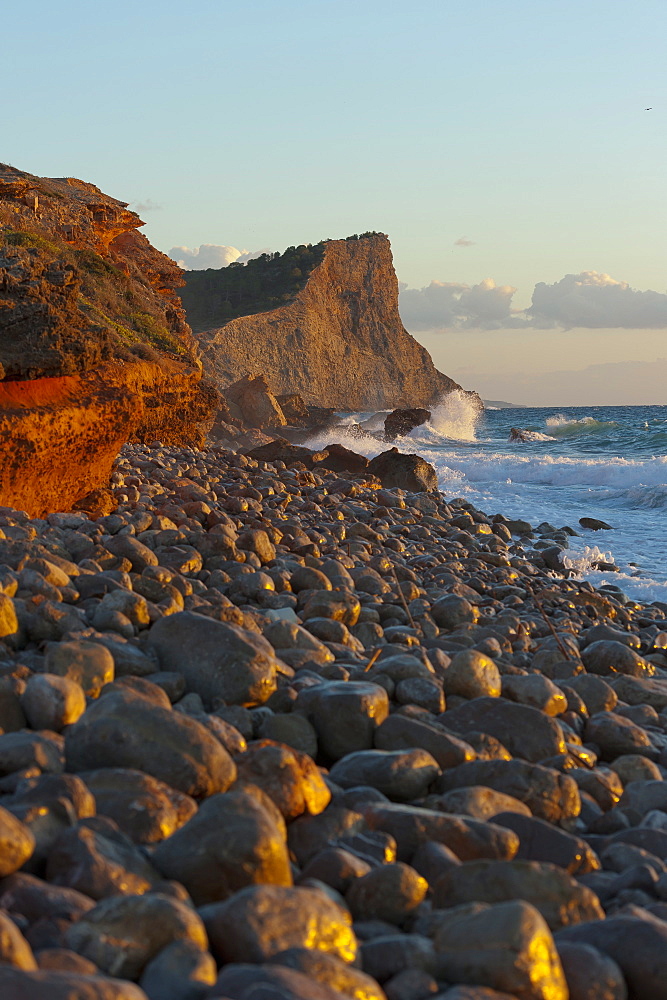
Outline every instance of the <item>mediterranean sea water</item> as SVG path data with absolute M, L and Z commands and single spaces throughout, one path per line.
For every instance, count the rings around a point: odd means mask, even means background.
M 557 527 L 568 525 L 580 533 L 571 539 L 565 563 L 596 586 L 607 583 L 619 586 L 628 597 L 643 601 L 667 601 L 667 406 L 575 407 L 488 409 L 479 416 L 464 395 L 455 393 L 432 411 L 432 420 L 396 443 L 401 451 L 419 453 L 435 466 L 444 496 L 464 498 L 488 514 L 501 513 L 510 518 L 523 518 L 535 526 L 546 520 Z M 308 443 L 322 445 L 334 439 L 370 457 L 388 446 L 371 438 L 346 440 L 340 430 Z M 366 424 L 368 430 L 382 431 L 385 414 L 345 414 L 345 422 Z M 579 517 L 593 517 L 609 523 L 614 530 L 593 532 L 579 527 Z M 599 572 L 590 567 L 599 558 L 616 563 L 621 572 Z M 512 427 L 530 432 L 526 441 L 509 441 Z

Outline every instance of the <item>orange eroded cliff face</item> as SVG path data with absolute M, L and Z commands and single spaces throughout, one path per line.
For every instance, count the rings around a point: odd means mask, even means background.
M 380 233 L 354 239 L 326 241 L 322 261 L 313 270 L 304 286 L 289 303 L 273 310 L 235 318 L 214 329 L 195 332 L 201 348 L 205 372 L 222 389 L 250 371 L 262 371 L 275 394 L 299 393 L 307 402 L 344 409 L 364 409 L 427 405 L 461 386 L 436 369 L 427 351 L 404 329 L 398 310 L 398 287 L 388 238 Z
M 138 232 L 142 220 L 122 202 L 104 195 L 96 186 L 71 178 L 39 178 L 0 164 L 0 504 L 24 509 L 33 515 L 70 508 L 79 498 L 107 483 L 114 459 L 125 440 L 159 440 L 174 444 L 200 445 L 213 419 L 218 399 L 214 386 L 202 381 L 198 348 L 186 321 L 177 290 L 183 284 L 182 271 Z
M 111 362 L 87 373 L 25 381 L 0 381 L 0 504 L 25 510 L 33 516 L 42 516 L 51 511 L 66 510 L 89 492 L 107 485 L 114 459 L 123 443 L 130 440 L 148 443 L 156 439 L 168 444 L 202 445 L 201 425 L 209 424 L 217 403 L 217 393 L 201 384 L 199 370 L 177 362 L 160 361 L 131 363 Z

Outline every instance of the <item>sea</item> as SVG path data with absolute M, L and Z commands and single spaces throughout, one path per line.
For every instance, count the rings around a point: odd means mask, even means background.
M 546 521 L 557 527 L 568 526 L 578 531 L 565 555 L 565 562 L 577 576 L 599 586 L 611 583 L 630 598 L 644 603 L 667 602 L 667 406 L 626 406 L 487 408 L 481 415 L 464 394 L 454 393 L 432 411 L 432 419 L 395 443 L 401 451 L 419 453 L 436 467 L 441 492 L 447 497 L 465 499 L 484 512 L 528 520 L 534 526 Z M 371 457 L 388 448 L 380 439 L 348 437 L 343 426 L 335 433 L 309 440 L 309 446 L 322 446 L 334 439 Z M 367 431 L 382 432 L 385 412 L 340 414 L 344 425 L 361 424 Z M 580 517 L 591 517 L 607 522 L 613 530 L 591 532 L 579 526 Z M 597 571 L 592 565 L 599 560 L 615 563 L 619 572 Z M 527 432 L 525 441 L 509 440 L 512 427 Z

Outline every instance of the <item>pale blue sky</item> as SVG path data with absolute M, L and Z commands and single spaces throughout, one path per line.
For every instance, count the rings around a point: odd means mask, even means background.
M 605 272 L 637 289 L 666 290 L 667 226 L 664 180 L 667 155 L 666 7 L 663 1 L 479 0 L 279 0 L 165 2 L 116 0 L 110 4 L 41 1 L 2 10 L 2 159 L 36 174 L 80 176 L 123 200 L 160 205 L 144 214 L 147 236 L 164 251 L 175 245 L 230 244 L 242 249 L 275 248 L 377 228 L 391 236 L 398 278 L 416 289 L 436 281 L 475 285 L 487 278 L 516 287 L 513 307 L 529 306 L 534 285 L 586 271 Z M 437 334 L 436 358 L 447 371 L 464 348 L 475 347 L 474 332 Z M 484 371 L 495 353 L 515 352 L 517 333 L 484 336 Z M 618 331 L 609 337 L 651 361 L 656 330 L 647 338 Z M 474 245 L 453 245 L 463 235 Z

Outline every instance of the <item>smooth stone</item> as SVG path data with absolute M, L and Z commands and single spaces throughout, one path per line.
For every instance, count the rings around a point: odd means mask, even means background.
M 458 626 L 470 623 L 474 624 L 477 620 L 478 613 L 473 605 L 464 597 L 454 594 L 449 594 L 433 602 L 430 612 L 432 617 L 438 626 L 450 632 L 455 630 Z M 492 677 L 492 671 L 488 670 L 488 676 Z M 483 676 L 481 669 L 479 673 Z
M 306 947 L 332 954 L 346 962 L 353 963 L 357 953 L 357 942 L 352 929 L 349 911 L 319 890 L 303 887 L 290 887 L 265 884 L 247 887 L 224 902 L 210 904 L 201 911 L 208 935 L 212 954 L 222 964 L 232 961 L 249 962 L 266 962 L 279 953 L 294 947 Z
M 356 593 L 342 589 L 322 590 L 311 592 L 300 614 L 305 623 L 309 619 L 318 618 L 327 618 L 342 622 L 349 628 L 355 626 L 359 619 L 361 605 Z
M 509 795 L 484 786 L 471 786 L 462 788 L 457 788 L 438 796 L 430 796 L 426 804 L 428 808 L 433 808 L 443 812 L 468 816 L 480 820 L 489 820 L 501 813 L 516 813 L 531 817 L 530 809 L 521 801 Z
M 67 678 L 79 684 L 88 697 L 97 697 L 103 685 L 114 680 L 115 672 L 114 658 L 110 652 L 100 644 L 81 639 L 67 642 L 51 643 L 47 647 L 44 663 L 45 672 Z
M 433 1000 L 516 1000 L 516 995 L 511 996 L 507 993 L 485 987 L 473 986 L 456 986 L 441 993 Z
M 341 847 L 331 847 L 325 848 L 316 854 L 303 866 L 298 882 L 313 878 L 344 894 L 354 880 L 366 875 L 371 869 L 371 865 L 357 855 Z
M 574 876 L 597 870 L 601 867 L 600 859 L 585 840 L 558 828 L 540 819 L 527 815 L 518 815 L 516 810 L 501 812 L 493 817 L 494 822 L 513 830 L 520 837 L 520 847 L 515 858 L 523 860 L 546 862 L 556 865 Z
M 134 572 L 141 573 L 146 567 L 158 565 L 158 558 L 154 552 L 133 535 L 125 534 L 115 534 L 104 541 L 105 546 L 110 552 L 118 557 L 129 560 Z
M 261 965 L 239 963 L 228 963 L 220 973 L 216 982 L 209 995 L 221 1000 L 252 1000 L 262 998 L 269 1000 L 345 1000 L 346 995 L 313 978 L 295 969 L 276 964 L 268 963 Z
M 96 815 L 96 806 L 94 797 L 81 779 L 75 775 L 65 774 L 43 774 L 20 783 L 15 794 L 15 802 L 22 805 L 29 804 L 40 806 L 49 806 L 53 804 L 64 806 L 67 813 L 80 819 Z
M 285 744 L 300 752 L 308 754 L 312 758 L 316 758 L 318 749 L 317 735 L 314 728 L 307 718 L 298 713 L 290 712 L 291 713 L 269 715 L 259 720 L 257 735 L 263 739 L 268 739 Z
M 568 987 L 552 935 L 544 919 L 534 907 L 522 899 L 489 906 L 458 907 L 450 911 L 450 920 L 438 928 L 434 941 L 440 975 L 450 982 L 490 987 L 525 1000 L 568 1000 Z
M 620 780 L 624 787 L 633 782 L 641 782 L 664 781 L 663 776 L 657 764 L 640 754 L 628 754 L 616 758 L 610 766 L 618 775 Z
M 296 859 L 298 865 L 304 867 L 319 851 L 331 846 L 339 844 L 342 840 L 363 832 L 368 832 L 368 827 L 362 815 L 358 811 L 332 803 L 324 812 L 315 816 L 303 816 L 290 823 L 287 833 L 290 851 Z
M 104 817 L 93 817 L 82 820 L 75 826 L 62 832 L 55 841 L 47 859 L 46 874 L 48 881 L 56 885 L 71 888 L 95 900 L 100 900 L 111 894 L 135 894 L 150 891 L 161 881 L 158 871 L 132 842 L 119 830 L 113 821 Z
M 378 919 L 394 924 L 402 925 L 423 901 L 428 890 L 428 883 L 411 867 L 401 862 L 386 864 L 374 869 L 367 874 L 352 881 L 345 898 L 355 920 L 369 920 Z
M 437 982 L 433 976 L 423 970 L 414 968 L 403 970 L 391 978 L 385 985 L 387 1000 L 424 1000 L 433 994 L 439 993 L 440 989 Z
M 263 637 L 231 624 L 217 621 L 194 612 L 185 611 L 159 619 L 149 632 L 148 645 L 159 657 L 161 669 L 180 672 L 185 677 L 187 690 L 199 693 L 206 704 L 220 699 L 229 704 L 248 705 L 263 704 L 275 690 L 277 663 L 272 646 Z
M 452 868 L 459 866 L 461 862 L 451 849 L 442 844 L 431 841 L 426 841 L 416 849 L 411 860 L 411 866 L 431 885 L 435 884 L 439 877 Z
M 119 632 L 127 637 L 132 637 L 135 632 L 150 625 L 151 618 L 147 601 L 142 595 L 123 588 L 119 588 L 106 593 L 96 608 L 92 617 L 93 627 L 100 630 L 108 629 Z M 125 624 L 128 621 L 131 628 L 116 628 L 116 623 Z
M 390 799 L 398 801 L 411 801 L 426 794 L 431 784 L 442 771 L 430 753 L 421 749 L 410 750 L 364 750 L 349 754 L 337 762 L 330 770 L 331 780 L 343 788 L 351 788 L 360 785 L 368 785 L 377 789 Z
M 68 728 L 65 737 L 65 751 L 68 771 L 79 772 L 104 767 L 114 767 L 138 769 L 195 798 L 205 797 L 226 790 L 236 778 L 236 768 L 231 758 L 216 738 L 199 722 L 180 713 L 153 705 L 142 698 L 119 692 L 104 697 L 91 704 L 76 724 Z
M 410 933 L 395 933 L 387 932 L 362 942 L 360 949 L 361 963 L 364 971 L 378 981 L 384 983 L 394 976 L 408 969 L 417 969 L 433 975 L 436 969 L 436 958 L 432 940 L 420 934 Z
M 342 995 L 360 1000 L 387 1000 L 384 992 L 375 979 L 365 973 L 331 954 L 318 950 L 295 947 L 273 956 L 272 964 L 297 970 L 316 982 L 328 986 Z
M 643 817 L 651 810 L 660 810 L 667 813 L 667 782 L 660 780 L 646 780 L 632 781 L 626 785 L 619 802 L 619 807 L 635 810 Z
M 286 843 L 286 832 L 282 815 L 267 796 L 258 789 L 246 788 L 211 797 L 204 802 L 196 814 L 170 837 L 156 846 L 151 859 L 165 877 L 181 882 L 198 906 L 226 899 L 245 887 L 259 882 L 291 887 L 292 880 Z
M 443 673 L 443 688 L 446 696 L 457 696 L 469 699 L 473 699 L 485 696 L 497 698 L 501 695 L 501 677 L 497 667 L 493 660 L 477 649 L 467 649 L 456 653 Z
M 484 732 L 502 741 L 512 755 L 534 763 L 565 752 L 565 743 L 562 730 L 558 722 L 536 708 L 493 697 L 479 697 L 446 712 L 439 718 L 443 724 L 464 736 L 471 731 Z
M 86 696 L 80 684 L 66 677 L 53 674 L 45 673 L 32 675 L 28 680 L 25 691 L 21 697 L 21 706 L 32 729 L 38 730 L 43 729 L 59 732 L 66 726 L 73 724 L 79 719 L 86 709 Z
M 564 687 L 571 688 L 581 696 L 590 715 L 605 711 L 613 711 L 618 702 L 618 693 L 603 678 L 595 674 L 583 674 L 570 678 L 564 683 Z
M 84 975 L 72 972 L 61 972 L 41 970 L 27 971 L 0 966 L 0 995 L 3 1000 L 149 1000 L 144 991 L 138 986 L 130 982 L 97 975 Z
M 136 981 L 149 962 L 165 947 L 177 941 L 187 941 L 206 952 L 208 942 L 203 923 L 193 908 L 177 899 L 158 894 L 147 893 L 143 895 L 112 897 L 101 902 L 72 925 L 66 935 L 67 946 L 91 961 L 104 973 Z
M 480 760 L 464 764 L 443 773 L 435 784 L 437 792 L 445 792 L 452 789 L 474 785 L 484 785 L 513 796 L 526 804 L 533 815 L 559 825 L 569 826 L 580 815 L 581 801 L 577 785 L 573 778 L 548 767 L 519 760 L 497 760 Z
M 447 846 L 461 860 L 471 860 L 477 858 L 509 859 L 515 856 L 519 846 L 519 839 L 512 831 L 489 822 L 481 822 L 468 817 L 447 814 L 411 805 L 383 804 L 370 803 L 363 811 L 367 824 L 374 830 L 381 830 L 391 835 L 397 843 L 399 860 L 409 862 L 418 847 L 429 840 Z
M 601 759 L 607 761 L 612 761 L 619 756 L 645 751 L 647 756 L 657 758 L 657 753 L 646 730 L 614 712 L 600 712 L 590 717 L 586 723 L 584 733 L 586 741 L 599 747 Z
M 217 976 L 217 966 L 212 956 L 194 943 L 186 939 L 174 941 L 162 949 L 146 966 L 138 983 L 151 1000 L 201 1000 L 208 992 L 208 988 L 215 983 Z
M 237 785 L 252 784 L 262 789 L 280 810 L 286 821 L 292 820 L 306 812 L 315 815 L 325 810 L 331 799 L 331 793 L 317 767 L 309 756 L 286 746 L 266 741 L 258 741 L 249 744 L 247 750 L 237 756 Z
M 381 453 L 372 459 L 367 468 L 368 475 L 377 475 L 386 489 L 397 488 L 416 493 L 430 492 L 437 491 L 438 487 L 437 473 L 432 465 L 416 454 L 399 453 L 397 448 L 393 447 L 387 451 Z
M 511 700 L 538 710 L 551 717 L 558 716 L 567 709 L 567 699 L 561 690 L 547 677 L 537 674 L 527 675 L 506 675 L 502 677 L 502 696 Z
M 626 983 L 620 968 L 612 958 L 589 945 L 580 943 L 557 941 L 557 947 L 570 993 L 570 1000 L 627 1000 L 628 995 Z
M 667 924 L 644 911 L 643 917 L 618 915 L 564 929 L 557 934 L 557 944 L 590 945 L 611 958 L 620 967 L 628 988 L 628 996 L 634 1000 L 649 998 L 653 1000 L 667 1000 Z
M 612 676 L 616 674 L 623 674 L 637 678 L 652 677 L 656 671 L 654 666 L 643 659 L 632 649 L 623 643 L 612 640 L 599 640 L 586 647 L 580 654 L 587 672 L 604 676 Z
M 54 918 L 73 923 L 96 905 L 93 899 L 73 889 L 57 886 L 23 872 L 19 872 L 2 880 L 0 884 L 0 906 L 10 914 L 15 914 L 31 925 L 42 919 Z
M 473 759 L 477 756 L 471 746 L 463 740 L 428 722 L 398 714 L 392 714 L 377 729 L 374 736 L 375 748 L 382 750 L 403 750 L 418 747 L 428 752 L 442 769 L 446 769 Z
M 469 861 L 443 875 L 436 884 L 433 891 L 434 906 L 447 908 L 474 902 L 501 903 L 522 898 L 538 909 L 552 930 L 593 919 L 604 919 L 604 912 L 595 893 L 555 865 L 514 859 L 509 861 Z
M 601 520 L 589 517 L 583 517 L 579 519 L 579 524 L 583 527 L 593 531 L 604 530 L 613 530 L 612 526 Z
M 648 705 L 655 708 L 658 712 L 667 707 L 667 678 L 630 677 L 626 673 L 613 678 L 610 682 L 619 699 L 630 705 Z
M 34 970 L 38 967 L 31 948 L 15 922 L 8 914 L 0 910 L 0 965 L 6 965 L 25 970 Z
M 50 731 L 36 732 L 25 730 L 0 735 L 0 775 L 11 775 L 17 772 L 34 769 L 50 774 L 60 774 L 64 770 L 63 749 L 63 740 L 60 735 Z
M 35 847 L 35 837 L 28 827 L 6 809 L 0 806 L 0 878 L 4 878 L 19 870 L 33 854 Z
M 80 776 L 95 797 L 98 814 L 109 817 L 117 823 L 121 831 L 138 844 L 156 843 L 170 836 L 196 813 L 197 805 L 193 799 L 159 780 L 140 771 L 120 768 L 102 768 L 97 770 L 82 772 Z
M 95 975 L 98 971 L 96 965 L 69 949 L 53 947 L 54 948 L 44 948 L 39 951 L 37 956 L 39 969 L 47 971 L 68 972 L 79 973 L 85 975 Z
M 389 701 L 386 690 L 378 685 L 362 681 L 333 681 L 301 690 L 296 700 L 296 709 L 308 718 L 316 731 L 320 750 L 329 758 L 337 760 L 352 752 L 372 749 L 375 731 L 389 714 Z

